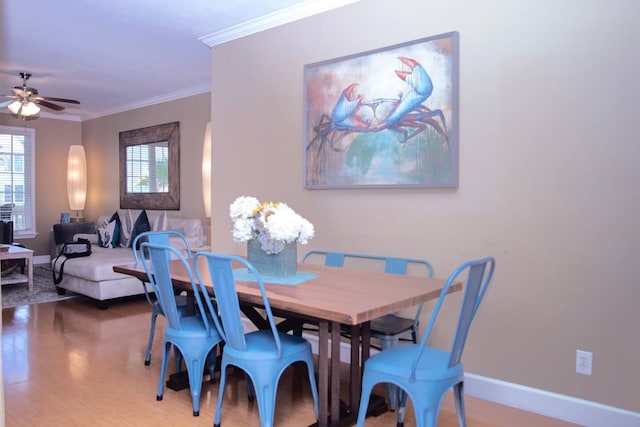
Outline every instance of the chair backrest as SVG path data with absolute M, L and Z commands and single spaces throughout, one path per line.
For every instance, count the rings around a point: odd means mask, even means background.
M 387 273 L 403 275 L 407 274 L 409 266 L 413 264 L 423 266 L 426 271 L 426 277 L 432 278 L 433 274 L 433 267 L 428 261 L 419 259 L 410 258 L 388 257 L 384 256 L 336 252 L 313 250 L 304 255 L 302 262 L 304 263 L 307 258 L 314 255 L 324 256 L 325 266 L 340 267 L 344 267 L 345 260 L 350 258 L 380 261 L 384 261 L 384 272 Z M 416 327 L 421 314 L 423 304 L 419 304 L 417 309 L 414 324 Z
M 403 275 L 407 273 L 408 266 L 411 264 L 420 264 L 425 266 L 427 270 L 427 277 L 432 277 L 433 271 L 432 265 L 427 261 L 419 259 L 408 258 L 390 257 L 374 255 L 346 253 L 313 250 L 304 255 L 302 259 L 303 264 L 311 255 L 320 255 L 324 256 L 326 266 L 339 267 L 344 267 L 345 260 L 349 258 L 353 258 L 373 260 L 384 261 L 385 268 L 384 270 L 386 273 L 399 274 Z
M 420 349 L 415 358 L 412 366 L 411 377 L 415 379 L 415 370 L 431 333 L 445 298 L 451 286 L 466 272 L 467 274 L 466 281 L 463 285 L 463 295 L 455 334 L 453 340 L 450 353 L 449 368 L 460 363 L 464 347 L 472 321 L 491 281 L 495 267 L 495 260 L 492 256 L 467 262 L 459 266 L 449 277 L 442 290 L 433 310 L 430 320 L 420 343 Z
M 13 210 L 16 204 L 12 203 L 6 203 L 1 205 L 0 206 L 0 220 L 6 221 L 10 221 L 12 220 Z
M 194 258 L 195 271 L 199 282 L 204 283 L 203 276 L 204 272 L 200 258 L 206 259 L 206 263 L 213 287 L 223 329 L 219 331 L 226 345 L 238 351 L 247 351 L 244 330 L 242 324 L 240 306 L 235 284 L 232 262 L 236 262 L 245 267 L 255 277 L 261 293 L 264 309 L 266 313 L 279 357 L 281 356 L 281 343 L 267 295 L 262 277 L 252 265 L 243 258 L 231 255 L 226 255 L 202 252 L 198 252 Z
M 219 329 L 216 313 L 204 285 L 196 282 L 190 263 L 177 248 L 167 245 L 150 242 L 141 243 L 139 252 L 149 254 L 149 260 L 142 256 L 140 258 L 166 318 L 171 328 L 179 330 L 183 329 L 181 324 L 182 318 L 179 314 L 176 302 L 174 289 L 171 277 L 169 262 L 172 258 L 177 258 L 183 265 L 190 280 L 195 302 L 197 306 L 197 311 L 202 319 L 204 328 L 211 334 L 214 328 Z M 209 323 L 212 317 L 214 324 Z M 207 313 L 211 314 L 210 318 Z

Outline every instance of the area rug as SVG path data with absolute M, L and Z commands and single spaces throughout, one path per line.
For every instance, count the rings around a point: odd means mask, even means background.
M 78 295 L 67 292 L 67 295 L 58 295 L 53 281 L 51 269 L 48 264 L 42 265 L 35 265 L 33 273 L 34 289 L 32 293 L 28 292 L 27 283 L 11 283 L 19 281 L 20 273 L 16 271 L 2 278 L 2 306 L 3 308 L 67 299 L 76 297 Z

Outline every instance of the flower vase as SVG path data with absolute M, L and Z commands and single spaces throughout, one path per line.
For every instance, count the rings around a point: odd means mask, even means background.
M 285 244 L 285 248 L 278 254 L 268 254 L 262 250 L 260 242 L 256 239 L 252 239 L 247 242 L 247 258 L 250 264 L 252 264 L 261 275 L 280 277 L 287 277 L 295 275 L 297 271 L 297 243 L 294 242 Z

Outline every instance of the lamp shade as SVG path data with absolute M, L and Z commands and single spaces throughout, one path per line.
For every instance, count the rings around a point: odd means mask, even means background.
M 67 171 L 67 188 L 69 204 L 71 210 L 79 211 L 84 209 L 86 197 L 87 178 L 86 167 L 86 161 L 84 147 L 80 145 L 72 145 L 69 147 Z
M 206 126 L 203 144 L 202 165 L 202 177 L 203 199 L 206 217 L 211 218 L 211 122 L 208 122 Z
M 25 104 L 24 103 L 22 108 L 21 115 L 24 117 L 28 117 L 33 116 L 39 113 L 40 109 L 36 104 L 32 102 L 29 102 Z
M 21 102 L 16 100 L 9 104 L 8 107 L 9 111 L 13 114 L 18 114 L 20 111 L 22 107 L 22 106 Z
M 28 117 L 36 115 L 40 112 L 40 107 L 32 102 L 20 101 L 17 100 L 8 105 L 9 111 L 13 114 L 19 114 L 23 117 Z

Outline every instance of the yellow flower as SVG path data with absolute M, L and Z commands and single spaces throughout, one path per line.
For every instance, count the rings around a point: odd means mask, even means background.
M 276 209 L 279 205 L 279 203 L 275 202 L 263 202 L 255 209 L 254 210 L 252 214 L 253 217 L 257 217 L 259 213 L 263 212 L 264 211 L 272 211 Z

